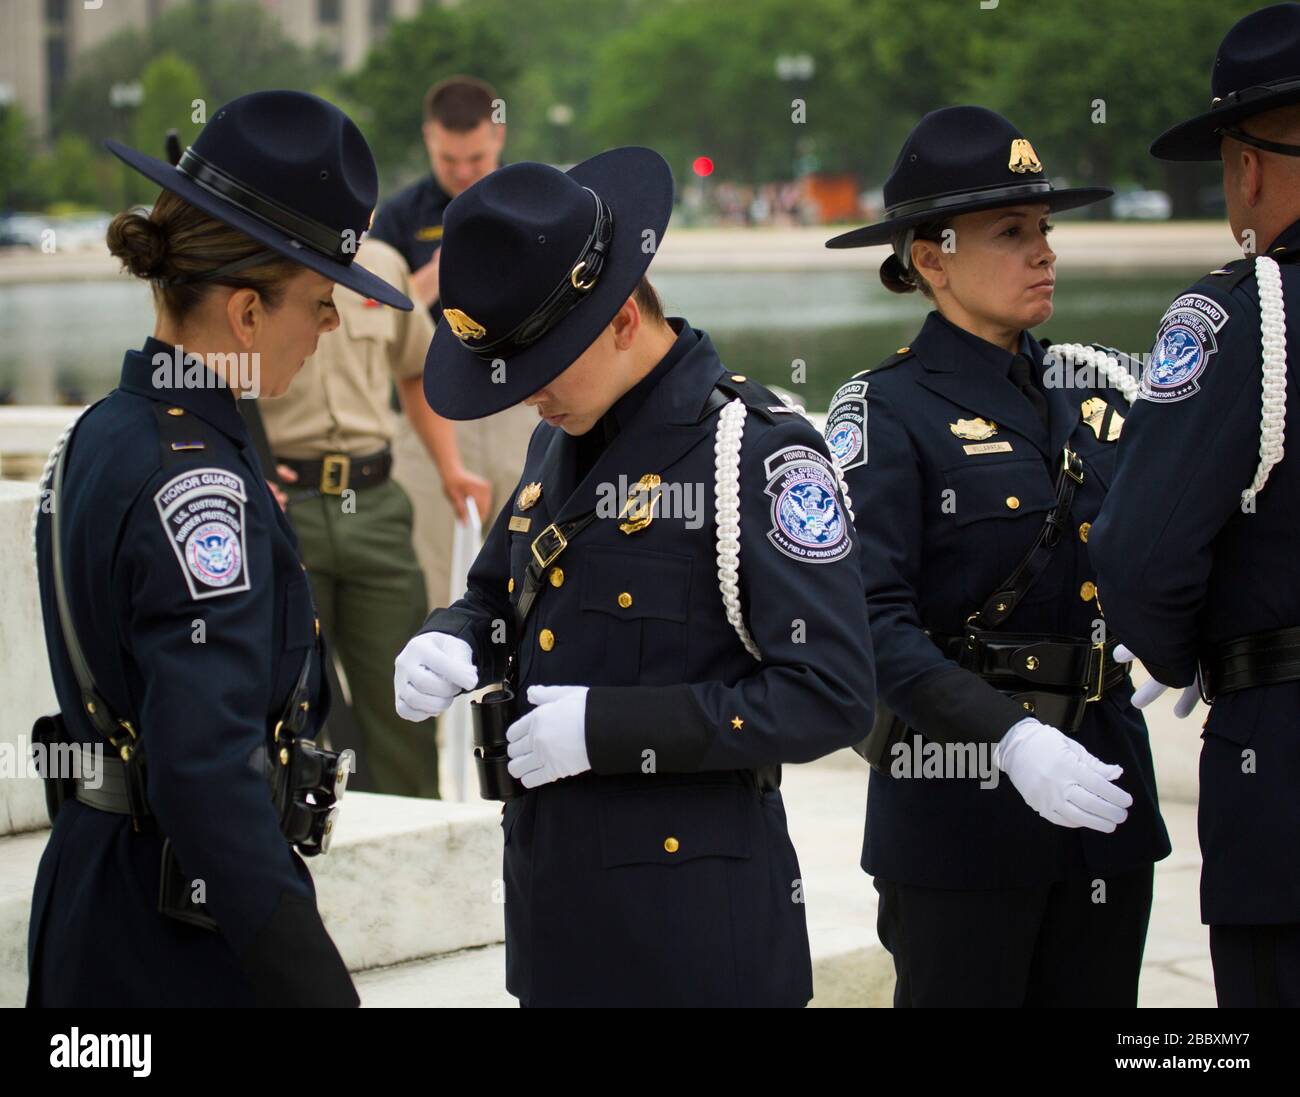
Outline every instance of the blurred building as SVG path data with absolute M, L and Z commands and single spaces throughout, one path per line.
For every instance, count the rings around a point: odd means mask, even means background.
M 54 104 L 78 57 L 125 28 L 146 26 L 170 8 L 211 3 L 215 0 L 0 0 L 0 105 L 16 101 L 32 123 L 34 136 L 45 138 Z M 346 71 L 360 66 L 373 42 L 382 35 L 390 20 L 411 17 L 428 0 L 257 0 L 266 9 L 276 15 L 289 37 L 305 47 L 322 47 Z

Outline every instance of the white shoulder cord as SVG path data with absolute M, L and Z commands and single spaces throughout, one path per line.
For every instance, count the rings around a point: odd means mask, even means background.
M 38 497 L 32 513 L 31 530 L 33 553 L 36 556 L 36 537 L 39 517 L 42 512 L 45 493 L 48 489 L 55 466 L 73 430 L 86 408 L 82 408 L 67 425 L 51 451 L 44 466 L 39 482 Z
M 1271 468 L 1284 457 L 1286 402 L 1286 332 L 1284 299 L 1279 264 L 1268 256 L 1257 256 L 1255 264 L 1261 312 L 1261 342 L 1263 363 L 1260 462 L 1251 485 L 1241 493 L 1243 504 L 1251 503 L 1267 481 Z
M 1077 344 L 1060 344 L 1047 347 L 1047 354 L 1054 354 L 1066 361 L 1072 361 L 1091 368 L 1112 387 L 1117 388 L 1128 403 L 1132 404 L 1138 396 L 1139 385 L 1128 370 L 1121 366 L 1117 358 L 1093 346 Z
M 738 583 L 740 542 L 739 473 L 741 446 L 747 409 L 743 400 L 735 399 L 727 404 L 720 413 L 715 439 L 715 519 L 717 534 L 717 573 L 726 616 L 746 650 L 756 660 L 761 660 L 761 654 L 744 622 L 740 604 Z
M 1250 503 L 1266 483 L 1271 470 L 1284 456 L 1286 398 L 1286 337 L 1285 308 L 1280 269 L 1276 261 L 1266 256 L 1257 256 L 1255 266 L 1261 311 L 1262 391 L 1260 461 L 1251 485 L 1241 493 L 1243 504 Z M 1050 345 L 1048 352 L 1092 367 L 1122 392 L 1128 403 L 1133 403 L 1138 394 L 1138 384 L 1114 357 L 1094 347 L 1077 344 Z

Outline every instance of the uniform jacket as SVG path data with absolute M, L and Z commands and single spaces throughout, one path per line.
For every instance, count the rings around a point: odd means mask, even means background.
M 441 244 L 443 213 L 451 200 L 431 174 L 400 190 L 381 206 L 368 235 L 387 243 L 401 253 L 411 271 L 416 271 L 428 263 Z M 442 306 L 439 298 L 429 308 L 429 313 L 435 324 L 441 320 Z
M 1094 530 L 1100 593 L 1116 634 L 1134 650 L 1157 680 L 1176 687 L 1193 682 L 1198 657 L 1208 645 L 1257 632 L 1300 625 L 1300 457 L 1293 442 L 1299 397 L 1295 317 L 1300 316 L 1300 271 L 1295 262 L 1300 235 L 1299 221 L 1262 252 L 1280 263 L 1288 332 L 1288 437 L 1284 455 L 1248 512 L 1241 501 L 1260 461 L 1261 349 L 1259 292 L 1252 257 L 1208 274 L 1171 304 L 1142 382 L 1145 396 L 1133 407 L 1120 449 L 1115 484 Z M 1215 701 L 1203 726 L 1200 772 L 1199 832 L 1203 857 L 1202 918 L 1209 924 L 1300 923 L 1300 681 L 1223 694 Z
M 532 437 L 520 485 L 540 484 L 540 499 L 525 508 L 518 493 L 503 509 L 471 571 L 466 597 L 431 616 L 425 628 L 459 635 L 474 649 L 482 684 L 501 679 L 507 654 L 517 645 L 520 692 L 533 684 L 588 685 L 586 733 L 592 772 L 539 787 L 506 805 L 504 813 L 508 989 L 527 1004 L 804 1005 L 812 991 L 800 874 L 779 791 L 759 792 L 754 768 L 813 759 L 863 738 L 872 715 L 873 677 L 855 535 L 836 495 L 832 466 L 815 428 L 762 387 L 725 371 L 708 337 L 683 324 L 676 345 L 658 368 L 611 409 L 616 432 L 585 477 L 575 482 L 580 442 L 543 423 Z M 692 518 L 666 500 L 647 528 L 625 534 L 617 517 L 597 518 L 557 560 L 521 635 L 513 635 L 513 613 L 534 539 L 548 523 L 588 513 L 610 485 L 633 484 L 653 472 L 673 491 L 690 489 L 701 506 Z M 740 470 L 739 587 L 744 619 L 763 657 L 755 662 L 726 618 L 718 584 L 714 497 L 715 390 L 747 405 Z
M 1088 534 L 1111 479 L 1114 459 L 1110 412 L 1095 415 L 1096 430 L 1081 419 L 1083 400 L 1109 397 L 1121 415 L 1128 409 L 1118 391 L 1044 383 L 1050 424 L 1047 428 L 1008 377 L 1012 354 L 957 328 L 933 311 L 912 345 L 840 389 L 832 403 L 826 428 L 849 487 L 863 548 L 861 555 L 881 700 L 923 735 L 936 740 L 995 742 L 1026 713 L 1016 703 L 947 657 L 927 634 L 954 635 L 1024 557 L 1056 500 L 1056 475 L 1067 439 L 1084 464 L 1084 482 L 1076 491 L 1067 535 L 1061 536 L 1048 567 L 999 631 L 1093 638 L 1100 611 L 1093 596 Z M 897 777 L 871 773 L 862 866 L 867 872 L 895 882 L 963 890 L 1035 886 L 1085 871 L 1101 876 L 1140 868 L 1168 854 L 1170 846 L 1158 809 L 1147 734 L 1127 682 L 1092 705 L 1076 737 L 1095 756 L 1125 768 L 1118 783 L 1135 797 L 1128 819 L 1109 835 L 1055 826 L 1030 809 L 1003 773 L 994 788 L 981 788 L 978 777 Z M 1042 377 L 1043 347 L 1024 333 L 1020 349 Z M 993 434 L 978 419 L 997 426 Z
M 356 995 L 340 957 L 319 919 L 308 868 L 281 836 L 267 781 L 255 761 L 309 653 L 316 652 L 314 605 L 293 532 L 269 493 L 232 393 L 226 388 L 179 387 L 163 362 L 176 349 L 152 338 L 126 354 L 119 386 L 80 420 L 69 444 L 60 513 L 65 579 L 75 627 L 98 687 L 118 717 L 130 720 L 143 738 L 153 821 L 134 834 L 130 818 L 66 801 L 59 813 L 38 870 L 30 928 L 30 1003 L 41 1005 L 147 1005 L 356 1004 Z M 104 742 L 81 713 L 78 687 L 63 642 L 52 584 L 49 515 L 41 515 L 37 531 L 38 572 L 46 639 L 55 688 L 71 736 L 90 745 Z M 186 875 L 202 881 L 219 934 L 195 928 L 157 913 L 163 835 L 170 837 Z M 318 652 L 312 670 L 312 705 L 319 721 L 324 716 Z M 190 379 L 210 377 L 199 363 L 191 366 Z

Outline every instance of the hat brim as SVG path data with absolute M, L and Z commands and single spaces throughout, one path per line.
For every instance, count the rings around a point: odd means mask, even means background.
M 920 211 L 846 232 L 826 241 L 825 247 L 837 249 L 875 246 L 890 243 L 899 232 L 928 221 L 949 219 L 960 214 L 1020 205 L 1047 205 L 1052 213 L 1084 206 L 1110 198 L 1114 192 L 1108 188 L 1068 188 L 1012 198 L 984 199 L 974 196 L 966 203 L 956 203 L 939 208 Z
M 174 193 L 188 203 L 282 255 L 368 298 L 402 310 L 412 310 L 412 303 L 402 292 L 358 264 L 338 262 L 316 251 L 269 223 L 238 208 L 225 199 L 200 186 L 169 163 L 146 155 L 112 140 L 104 140 L 105 147 L 129 166 L 163 188 Z
M 436 413 L 455 421 L 482 418 L 519 403 L 555 379 L 595 341 L 635 289 L 663 239 L 673 207 L 673 178 L 667 162 L 654 150 L 635 146 L 609 150 L 572 167 L 567 174 L 580 184 L 596 192 L 612 212 L 614 230 L 607 258 L 595 288 L 553 328 L 534 343 L 508 358 L 503 372 L 462 344 L 447 322 L 439 322 L 425 361 L 424 386 L 426 400 Z
M 1171 127 L 1154 140 L 1149 150 L 1151 156 L 1161 160 L 1177 162 L 1203 162 L 1221 160 L 1221 138 L 1218 129 L 1233 125 L 1259 113 L 1280 107 L 1300 103 L 1300 88 L 1293 88 L 1270 95 L 1258 97 L 1225 109 L 1212 110 Z

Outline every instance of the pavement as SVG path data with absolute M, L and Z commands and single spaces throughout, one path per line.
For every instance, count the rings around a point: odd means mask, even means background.
M 868 769 L 856 755 L 846 751 L 808 765 L 785 767 L 783 789 L 792 838 L 799 853 L 804 882 L 815 985 L 814 1007 L 889 1006 L 893 988 L 892 963 L 875 936 L 876 892 L 859 866 Z M 1215 999 L 1208 947 L 1208 929 L 1199 922 L 1198 889 L 1200 862 L 1196 833 L 1195 804 L 1175 801 L 1163 804 L 1174 853 L 1156 866 L 1154 902 L 1139 993 L 1139 1007 L 1214 1007 Z M 355 977 L 365 1007 L 425 1006 L 509 1007 L 517 1003 L 504 989 L 504 946 L 497 945 L 361 973 Z

